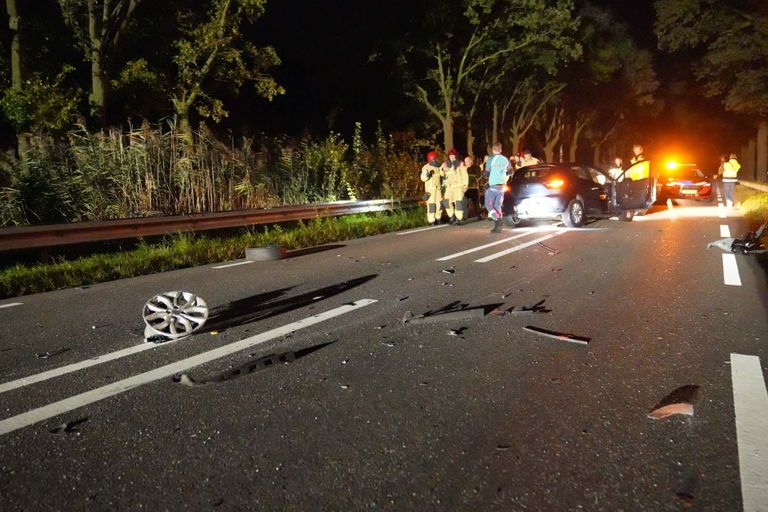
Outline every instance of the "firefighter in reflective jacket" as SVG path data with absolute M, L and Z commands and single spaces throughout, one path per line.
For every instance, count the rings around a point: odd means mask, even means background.
M 428 163 L 422 167 L 420 178 L 425 185 L 425 197 L 427 204 L 427 212 L 428 222 L 433 225 L 439 225 L 442 215 L 442 194 L 441 190 L 442 184 L 442 171 L 440 167 L 439 154 L 435 151 L 430 151 L 427 156 Z
M 443 204 L 447 214 L 450 218 L 453 225 L 462 225 L 464 221 L 465 209 L 464 195 L 468 187 L 468 175 L 467 170 L 463 163 L 459 158 L 458 151 L 453 148 L 448 151 L 448 159 L 443 165 L 441 169 L 444 177 L 443 184 L 445 188 L 445 193 Z

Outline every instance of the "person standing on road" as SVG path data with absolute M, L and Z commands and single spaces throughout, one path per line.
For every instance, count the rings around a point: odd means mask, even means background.
M 465 193 L 466 217 L 469 217 L 469 203 L 473 204 L 476 210 L 476 214 L 478 221 L 481 217 L 482 205 L 480 201 L 480 182 L 482 171 L 480 167 L 475 162 L 474 158 L 468 155 L 464 160 L 464 165 L 467 171 L 468 183 L 467 189 Z
M 428 223 L 434 225 L 440 224 L 442 213 L 442 193 L 441 189 L 442 185 L 442 172 L 440 167 L 439 154 L 435 151 L 430 151 L 427 156 L 427 164 L 422 167 L 420 178 L 425 185 L 425 198 L 427 205 L 427 213 Z
M 441 170 L 444 177 L 443 183 L 445 187 L 444 206 L 447 214 L 451 220 L 451 224 L 458 225 L 462 225 L 465 211 L 464 194 L 467 191 L 468 181 L 467 169 L 459 158 L 458 152 L 455 148 L 451 148 L 448 152 L 448 159 L 443 165 Z
M 631 160 L 631 166 L 639 162 L 646 160 L 644 154 L 644 150 L 643 146 L 639 144 L 634 144 L 632 150 L 633 148 L 633 156 Z
M 485 201 L 486 208 L 489 213 L 489 218 L 495 221 L 494 228 L 490 231 L 493 233 L 501 233 L 503 221 L 503 204 L 506 185 L 509 178 L 508 171 L 511 170 L 511 163 L 502 153 L 502 145 L 497 142 L 493 146 L 493 155 L 487 159 L 485 169 L 484 176 L 488 176 L 488 188 L 486 192 Z
M 723 184 L 724 164 L 728 160 L 728 156 L 723 153 L 720 157 L 720 162 L 715 180 L 717 189 L 719 193 L 720 193 L 723 197 L 725 193 L 723 188 Z
M 737 181 L 738 173 L 741 167 L 740 163 L 738 162 L 736 154 L 731 153 L 728 160 L 723 163 L 723 181 L 724 193 L 726 201 L 726 205 L 729 209 L 734 207 L 734 191 Z

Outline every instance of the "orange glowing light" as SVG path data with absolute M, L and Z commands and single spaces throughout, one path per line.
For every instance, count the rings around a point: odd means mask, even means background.
M 545 187 L 552 189 L 558 189 L 563 187 L 565 183 L 566 182 L 562 179 L 557 178 L 549 181 L 545 183 Z

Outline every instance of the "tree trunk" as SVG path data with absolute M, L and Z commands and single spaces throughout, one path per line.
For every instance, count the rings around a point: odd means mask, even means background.
M 444 144 L 444 148 L 446 151 L 454 147 L 454 133 L 453 118 L 450 112 L 443 120 Z
M 12 81 L 11 86 L 14 91 L 21 91 L 23 87 L 23 80 L 24 76 L 21 52 L 22 50 L 22 22 L 18 12 L 17 0 L 6 0 L 6 7 L 9 18 L 9 27 L 13 34 L 11 45 L 11 75 Z M 25 167 L 27 158 L 27 153 L 30 147 L 30 135 L 17 128 L 17 151 L 19 159 Z
M 601 144 L 596 144 L 593 151 L 593 165 L 598 166 L 600 166 L 601 162 L 600 163 L 601 157 Z
M 176 113 L 176 128 L 180 133 L 186 149 L 190 149 L 193 145 L 194 141 L 193 133 L 189 117 L 191 103 L 185 102 L 178 100 L 173 101 Z
M 750 139 L 747 145 L 747 152 L 745 164 L 744 164 L 753 180 L 758 180 L 759 176 L 757 171 L 756 162 L 756 143 L 755 139 Z
M 106 110 L 106 105 L 108 81 L 106 79 L 104 67 L 104 56 L 102 50 L 102 29 L 100 19 L 93 0 L 88 0 L 88 7 L 91 75 L 91 91 L 89 95 L 89 103 L 91 116 L 97 119 L 102 127 L 106 127 L 107 123 Z
M 499 142 L 499 109 L 498 102 L 494 101 L 493 104 L 493 120 L 492 135 L 492 139 L 490 143 L 491 146 L 497 142 Z
M 472 120 L 468 118 L 466 127 L 467 137 L 467 156 L 474 156 L 473 146 L 476 139 L 473 132 L 472 125 Z
M 768 181 L 768 121 L 761 121 L 758 126 L 756 149 L 757 158 L 756 171 L 759 181 Z
M 520 150 L 520 145 L 524 134 L 512 130 L 512 132 L 509 137 L 509 141 L 510 141 L 512 145 L 511 150 L 511 155 L 517 155 Z

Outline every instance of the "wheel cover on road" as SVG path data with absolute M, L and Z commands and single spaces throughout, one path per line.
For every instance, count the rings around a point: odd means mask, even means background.
M 205 300 L 189 292 L 179 291 L 172 291 L 160 294 L 148 300 L 143 309 L 143 316 L 146 327 L 145 334 L 157 336 L 168 339 L 176 339 L 187 336 L 200 329 L 208 318 L 209 310 Z

